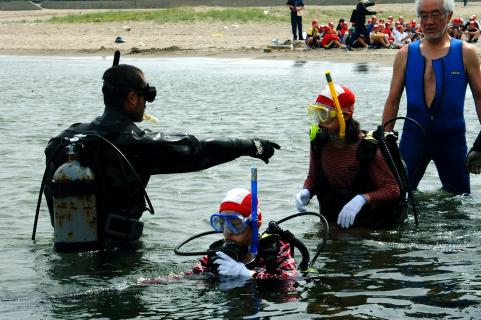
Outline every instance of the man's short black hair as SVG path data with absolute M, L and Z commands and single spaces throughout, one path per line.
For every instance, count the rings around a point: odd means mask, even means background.
M 134 66 L 125 64 L 121 64 L 109 68 L 104 73 L 102 78 L 104 81 L 102 89 L 104 97 L 104 103 L 106 107 L 121 107 L 129 92 L 135 89 L 139 89 L 145 86 L 144 80 L 142 78 L 143 72 L 138 68 Z

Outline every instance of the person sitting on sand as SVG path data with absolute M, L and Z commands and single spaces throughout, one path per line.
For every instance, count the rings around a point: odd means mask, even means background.
M 477 43 L 480 36 L 480 31 L 475 21 L 470 21 L 467 28 L 466 27 L 466 31 L 464 32 L 466 40 L 469 43 Z
M 389 20 L 388 21 L 384 23 L 384 28 L 383 26 L 382 33 L 383 33 L 387 35 L 388 42 L 392 47 L 392 45 L 394 41 L 394 37 L 392 32 L 391 23 Z
M 345 48 L 345 45 L 341 43 L 341 41 L 337 33 L 334 29 L 329 26 L 325 26 L 324 31 L 324 35 L 321 42 L 322 42 L 322 46 L 326 49 L 335 48 Z
M 388 41 L 388 36 L 381 31 L 381 26 L 377 24 L 373 27 L 373 31 L 370 36 L 371 44 L 371 48 L 379 49 L 380 48 L 389 48 L 390 46 L 389 42 Z
M 356 39 L 352 39 L 352 36 L 350 37 L 352 42 L 351 45 L 352 48 L 367 48 L 368 46 L 368 40 L 365 36 L 365 34 L 361 33 Z
M 464 27 L 463 26 L 463 19 L 459 17 L 458 17 L 454 19 L 453 18 L 449 26 L 448 27 L 448 34 L 452 37 L 456 39 L 462 39 L 463 31 Z
M 317 20 L 313 20 L 310 28 L 308 28 L 306 37 L 305 42 L 308 48 L 318 48 L 322 47 L 321 40 L 320 31 L 320 27 Z
M 342 44 L 347 45 L 348 43 L 349 32 L 349 28 L 348 24 L 344 22 L 341 27 L 339 31 L 338 30 L 338 35 Z
M 409 35 L 405 30 L 404 25 L 400 24 L 396 27 L 396 31 L 393 31 L 394 37 L 394 41 L 392 47 L 395 49 L 400 49 L 411 42 L 410 36 Z

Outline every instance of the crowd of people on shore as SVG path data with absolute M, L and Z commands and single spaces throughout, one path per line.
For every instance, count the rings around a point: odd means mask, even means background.
M 352 36 L 356 33 L 356 27 L 355 23 L 349 24 L 344 18 L 340 18 L 336 26 L 332 21 L 322 26 L 317 20 L 312 20 L 311 26 L 307 30 L 305 40 L 306 46 L 311 49 L 318 48 L 323 48 L 327 49 L 336 48 L 366 48 L 375 49 L 386 48 L 399 49 L 408 44 L 422 38 L 423 34 L 420 25 L 416 19 L 406 20 L 403 16 L 399 16 L 396 20 L 393 16 L 389 16 L 385 19 L 374 15 L 367 20 L 366 28 L 369 33 L 369 39 L 364 33 L 360 33 L 357 37 Z M 469 43 L 476 43 L 481 35 L 481 23 L 474 14 L 469 19 L 465 20 L 460 17 L 453 18 L 448 27 L 448 32 L 451 37 L 463 40 Z

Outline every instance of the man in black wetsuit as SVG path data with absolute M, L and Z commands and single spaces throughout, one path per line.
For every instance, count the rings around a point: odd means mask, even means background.
M 144 193 L 151 174 L 191 172 L 204 169 L 233 160 L 241 156 L 249 156 L 261 159 L 267 164 L 276 149 L 281 148 L 276 143 L 261 139 L 238 139 L 228 138 L 200 140 L 191 135 L 169 135 L 141 129 L 134 124 L 143 120 L 146 101 L 151 103 L 155 98 L 156 90 L 147 83 L 141 70 L 133 66 L 121 64 L 110 68 L 103 73 L 103 90 L 105 109 L 103 114 L 90 123 L 76 123 L 49 141 L 45 151 L 48 166 L 46 180 L 45 193 L 53 227 L 54 215 L 54 204 L 53 199 L 58 192 L 63 192 L 51 182 L 55 171 L 68 160 L 64 147 L 69 144 L 69 138 L 82 133 L 87 135 L 82 151 L 80 161 L 90 167 L 94 172 L 96 184 L 98 239 L 99 247 L 117 246 L 122 243 L 129 243 L 138 239 L 142 233 L 143 223 L 138 220 L 146 209 Z M 112 143 L 125 155 L 137 173 L 139 180 L 117 151 L 104 140 L 94 135 L 99 135 Z
M 368 46 L 370 43 L 370 36 L 369 32 L 366 27 L 366 15 L 373 15 L 378 12 L 370 11 L 367 8 L 367 7 L 375 5 L 375 2 L 371 2 L 368 0 L 360 0 L 356 7 L 355 11 L 351 20 L 355 25 L 355 31 L 350 40 L 350 46 L 363 34 L 365 41 L 366 39 Z

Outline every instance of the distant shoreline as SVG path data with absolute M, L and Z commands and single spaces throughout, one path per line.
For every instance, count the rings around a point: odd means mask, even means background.
M 72 14 L 79 14 L 93 11 L 71 10 L 57 10 L 43 9 L 31 11 L 0 11 L 0 55 L 99 56 L 111 56 L 115 50 L 120 50 L 123 56 L 140 57 L 204 57 L 303 60 L 317 60 L 339 62 L 374 62 L 391 66 L 395 56 L 398 51 L 394 49 L 359 49 L 351 51 L 340 49 L 326 49 L 307 50 L 302 44 L 293 51 L 289 49 L 275 49 L 265 53 L 266 48 L 272 45 L 272 39 L 291 39 L 290 22 L 238 22 L 232 23 L 219 21 L 209 22 L 172 22 L 164 23 L 148 21 L 105 22 L 85 23 L 46 23 L 41 21 L 51 17 Z M 414 4 L 379 4 L 377 10 L 414 13 Z M 464 8 L 458 5 L 453 16 L 469 17 L 474 12 L 481 12 L 481 2 L 475 2 Z M 310 7 L 327 13 L 331 10 L 338 10 L 339 6 Z M 126 42 L 118 44 L 113 41 L 120 35 Z M 305 32 L 309 24 L 306 18 L 303 24 Z M 327 17 L 337 22 L 338 17 Z M 476 44 L 479 53 L 481 44 Z

